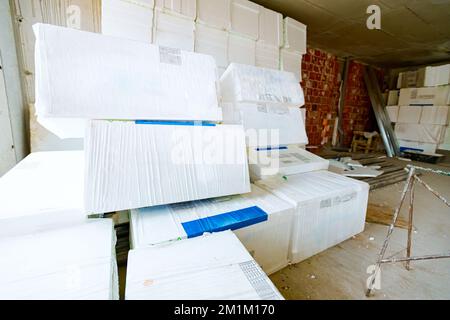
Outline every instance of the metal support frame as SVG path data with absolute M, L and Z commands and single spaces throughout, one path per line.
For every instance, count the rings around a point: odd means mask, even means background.
M 392 222 L 389 227 L 387 234 L 377 260 L 376 266 L 373 271 L 367 289 L 366 294 L 369 298 L 374 287 L 376 277 L 381 269 L 381 264 L 390 263 L 405 262 L 405 266 L 407 270 L 410 270 L 410 261 L 430 260 L 446 258 L 450 258 L 450 251 L 446 253 L 418 256 L 411 256 L 412 242 L 413 217 L 414 209 L 414 189 L 415 183 L 419 183 L 423 186 L 440 200 L 450 207 L 450 202 L 431 187 L 416 175 L 416 171 L 424 171 L 446 176 L 450 176 L 450 173 L 442 170 L 436 170 L 412 165 L 408 165 L 405 170 L 409 171 L 408 177 L 401 195 L 399 204 L 395 210 Z M 397 257 L 385 259 L 384 256 L 389 243 L 390 238 L 392 234 L 399 215 L 399 213 L 409 191 L 410 199 L 409 204 L 408 235 L 406 253 L 406 257 Z

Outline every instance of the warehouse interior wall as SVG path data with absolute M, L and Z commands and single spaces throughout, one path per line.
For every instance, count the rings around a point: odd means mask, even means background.
M 0 141 L 1 152 L 0 159 L 0 176 L 11 168 L 28 154 L 29 150 L 28 135 L 25 107 L 25 103 L 23 96 L 17 51 L 13 28 L 13 24 L 10 5 L 9 1 L 0 1 L 0 53 L 1 65 L 0 94 L 0 118 L 1 124 L 0 129 L 0 133 L 2 137 Z

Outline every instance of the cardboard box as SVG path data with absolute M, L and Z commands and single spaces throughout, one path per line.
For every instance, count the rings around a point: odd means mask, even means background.
M 422 124 L 400 123 L 396 123 L 395 128 L 395 132 L 397 139 L 402 140 L 414 141 L 418 142 L 427 143 L 438 144 L 443 142 L 445 131 L 445 126 L 439 125 Z
M 64 226 L 85 221 L 86 215 L 83 207 L 84 155 L 83 151 L 57 151 L 55 152 L 39 152 L 30 154 L 0 178 L 0 237 L 9 235 L 30 233 Z
M 161 11 L 169 14 L 191 19 L 193 21 L 196 17 L 196 0 L 155 0 L 155 11 Z
M 173 15 L 159 10 L 155 10 L 154 37 L 154 42 L 156 45 L 174 48 L 178 48 L 185 51 L 193 52 L 195 40 L 194 39 L 195 22 L 191 19 L 180 16 Z
M 282 296 L 232 232 L 226 231 L 206 236 L 184 240 L 165 245 L 135 250 L 131 250 L 128 257 L 125 300 L 163 300 L 167 299 L 182 300 L 282 300 Z
M 308 139 L 300 108 L 283 106 L 268 104 L 244 103 L 225 103 L 222 105 L 225 124 L 242 124 L 246 132 L 246 143 L 248 147 L 263 147 L 296 144 L 308 144 Z
M 214 59 L 210 56 L 182 51 L 178 49 L 161 47 L 141 42 L 127 40 L 50 25 L 39 24 L 34 26 L 37 37 L 37 58 L 36 79 L 37 87 L 36 108 L 38 116 L 62 118 L 116 119 L 205 120 L 216 121 L 221 120 L 221 112 L 217 99 L 217 77 Z
M 399 106 L 387 106 L 386 109 L 388 116 L 391 122 L 396 123 L 398 120 Z
M 154 4 L 154 0 L 139 0 L 135 1 L 119 0 L 110 0 L 106 1 L 103 1 L 101 7 L 101 26 L 102 34 L 132 40 L 141 41 L 149 43 L 153 42 L 152 33 L 153 19 L 154 15 L 153 10 Z
M 274 46 L 280 48 L 283 44 L 283 17 L 281 13 L 262 7 L 260 8 L 259 31 L 259 41 L 267 45 Z
M 302 71 L 301 73 L 302 65 L 302 54 L 296 52 L 289 49 L 282 48 L 280 52 L 280 68 L 281 70 L 294 73 L 298 82 L 302 81 Z
M 231 19 L 230 15 L 231 5 L 231 0 L 197 0 L 197 22 L 222 30 L 229 30 L 231 26 Z
M 411 88 L 401 89 L 399 99 L 399 105 L 403 106 L 414 105 L 424 105 L 422 106 L 431 105 L 437 105 L 435 106 L 444 105 L 450 105 L 450 86 L 441 86 L 439 87 L 433 87 Z
M 422 113 L 420 121 L 421 124 L 430 124 L 443 125 L 447 125 L 449 124 L 450 116 L 450 106 L 425 106 L 423 107 L 422 108 Z
M 307 46 L 306 45 L 306 38 L 307 40 L 306 34 L 307 26 L 289 17 L 284 18 L 284 42 L 283 47 L 287 48 L 300 54 L 305 54 Z
M 261 6 L 257 4 L 247 0 L 231 0 L 231 11 L 230 9 L 231 25 L 230 32 L 235 33 L 241 36 L 247 37 L 253 40 L 257 40 L 259 37 L 259 22 Z
M 218 67 L 221 68 L 226 69 L 229 63 L 228 58 L 228 32 L 221 30 L 209 27 L 205 25 L 197 23 L 195 33 L 195 52 L 206 54 L 213 56 L 215 60 Z
M 293 206 L 287 203 L 268 192 L 252 184 L 252 192 L 247 194 L 228 197 L 215 198 L 171 205 L 145 208 L 130 211 L 130 242 L 133 249 L 137 249 L 173 241 L 201 236 L 205 233 L 212 233 L 232 229 L 243 244 L 266 273 L 271 274 L 287 266 L 287 258 L 291 226 L 293 222 Z
M 420 121 L 423 107 L 421 106 L 400 106 L 399 109 L 398 117 L 397 122 L 402 123 L 407 123 L 418 124 Z
M 252 39 L 247 38 L 234 34 L 229 34 L 228 49 L 228 58 L 231 64 L 231 62 L 254 66 L 256 63 L 256 41 Z
M 298 263 L 359 233 L 364 230 L 369 188 L 367 183 L 356 180 L 326 171 L 317 171 L 290 176 L 286 179 L 278 177 L 257 181 L 257 185 L 271 192 L 282 199 L 296 206 L 296 212 L 294 216 L 293 232 L 291 239 L 289 258 L 291 263 Z
M 86 167 L 85 207 L 88 213 L 109 212 L 230 195 L 250 192 L 250 186 L 243 126 L 233 125 L 215 125 L 211 124 L 195 125 L 188 123 L 158 124 L 160 122 L 107 121 L 95 120 L 90 123 L 85 141 Z
M 304 103 L 304 98 L 302 89 L 293 73 L 245 65 L 232 63 L 227 70 L 222 76 L 220 81 L 222 98 L 222 102 L 237 102 L 266 103 L 281 104 L 287 106 L 294 106 L 301 107 Z
M 116 240 L 112 220 L 107 219 L 94 220 L 62 228 L 15 237 L 2 238 L 0 242 L 0 271 L 3 276 L 0 279 L 0 299 L 17 300 L 119 300 L 119 295 L 117 266 L 115 256 L 115 246 Z
M 249 167 L 251 180 L 256 181 L 269 178 L 275 176 L 281 177 L 294 175 L 306 172 L 322 170 L 327 170 L 329 165 L 329 161 L 320 157 L 301 148 L 293 146 L 283 146 L 276 148 L 249 148 Z

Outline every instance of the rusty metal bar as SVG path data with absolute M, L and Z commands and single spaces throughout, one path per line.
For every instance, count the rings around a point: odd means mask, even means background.
M 422 256 L 404 257 L 392 258 L 380 260 L 382 264 L 387 263 L 392 263 L 416 261 L 438 259 L 450 258 L 450 252 L 445 254 L 426 255 Z
M 413 179 L 413 180 L 410 187 L 410 197 L 409 210 L 408 229 L 407 250 L 407 255 L 406 253 L 407 258 L 410 258 L 411 256 L 412 233 L 413 225 L 413 219 L 414 199 L 414 193 L 415 179 Z M 406 266 L 405 266 L 407 270 L 410 270 L 410 262 L 409 259 L 406 263 Z

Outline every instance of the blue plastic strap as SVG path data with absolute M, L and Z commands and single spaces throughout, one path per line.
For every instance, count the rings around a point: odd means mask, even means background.
M 210 233 L 228 230 L 234 230 L 242 228 L 268 220 L 268 214 L 257 206 L 253 206 L 248 208 L 238 210 L 209 217 L 182 223 L 182 225 L 186 233 L 188 238 L 191 238 L 203 235 L 203 233 L 208 232 Z
M 168 125 L 189 126 L 208 126 L 208 127 L 212 126 L 216 126 L 216 124 L 208 122 L 200 121 L 170 121 L 150 120 L 136 120 L 135 122 L 136 124 L 155 125 Z
M 400 151 L 402 152 L 409 151 L 407 150 L 411 151 L 415 151 L 424 152 L 424 149 L 409 147 L 400 147 Z
M 286 150 L 289 148 L 285 146 L 280 146 L 278 147 L 270 147 L 260 148 L 256 148 L 256 151 L 262 151 L 279 150 Z

